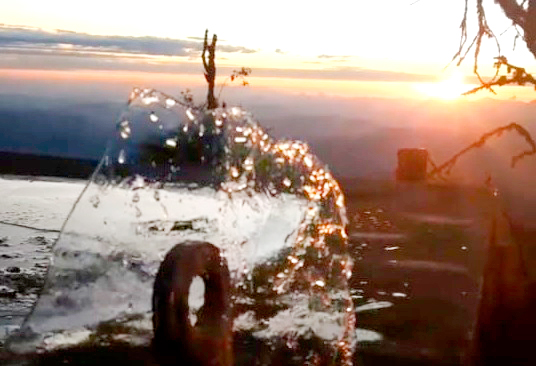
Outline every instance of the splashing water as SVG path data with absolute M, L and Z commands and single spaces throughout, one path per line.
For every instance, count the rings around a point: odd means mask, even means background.
M 354 310 L 347 284 L 352 263 L 346 251 L 347 236 L 344 197 L 335 179 L 310 151 L 306 144 L 295 141 L 275 141 L 241 108 L 221 108 L 209 111 L 185 107 L 171 97 L 154 90 L 135 88 L 117 125 L 117 131 L 99 165 L 66 222 L 53 251 L 53 264 L 49 271 L 46 285 L 32 313 L 25 322 L 22 332 L 10 342 L 12 349 L 24 352 L 67 346 L 62 342 L 68 334 L 84 334 L 80 341 L 87 342 L 102 323 L 124 319 L 150 319 L 152 285 L 161 260 L 175 244 L 190 240 L 208 241 L 217 246 L 227 261 L 232 278 L 234 330 L 247 332 L 269 344 L 283 343 L 290 348 L 297 347 L 300 339 L 317 339 L 330 349 L 331 357 L 346 365 L 350 364 L 355 341 Z M 151 338 L 150 321 L 137 321 L 135 334 L 146 334 L 146 340 Z

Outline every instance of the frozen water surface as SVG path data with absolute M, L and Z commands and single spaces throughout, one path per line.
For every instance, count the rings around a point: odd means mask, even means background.
M 299 141 L 274 141 L 247 112 L 240 108 L 221 108 L 211 111 L 188 108 L 169 96 L 151 89 L 134 89 L 127 107 L 117 123 L 117 131 L 99 165 L 66 221 L 53 251 L 53 260 L 44 289 L 32 313 L 25 322 L 20 333 L 9 341 L 11 349 L 21 352 L 44 351 L 99 339 L 91 336 L 103 322 L 125 323 L 137 330 L 131 334 L 114 332 L 113 336 L 132 343 L 148 343 L 151 338 L 151 300 L 154 278 L 164 256 L 174 245 L 194 240 L 208 241 L 218 247 L 227 262 L 232 277 L 234 329 L 247 332 L 269 344 L 283 342 L 289 348 L 297 347 L 300 339 L 318 339 L 341 364 L 350 364 L 352 349 L 355 343 L 354 310 L 347 283 L 351 273 L 351 262 L 346 251 L 347 236 L 344 198 L 338 185 L 325 166 Z M 196 291 L 204 291 L 204 286 L 191 286 Z

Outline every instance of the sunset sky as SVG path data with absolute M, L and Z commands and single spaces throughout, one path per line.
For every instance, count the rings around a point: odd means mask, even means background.
M 158 0 L 149 1 L 97 0 L 86 2 L 59 0 L 0 0 L 0 80 L 30 82 L 42 80 L 97 80 L 110 83 L 118 80 L 135 82 L 161 79 L 189 86 L 203 83 L 200 53 L 205 28 L 218 34 L 217 66 L 220 79 L 228 76 L 232 70 L 242 66 L 252 67 L 253 73 L 250 82 L 252 88 L 268 87 L 294 92 L 322 93 L 343 96 L 373 96 L 423 98 L 453 98 L 466 89 L 463 83 L 471 83 L 472 57 L 459 69 L 454 66 L 444 69 L 456 51 L 459 40 L 459 26 L 463 12 L 464 0 L 406 0 L 348 1 L 336 0 L 325 2 L 272 0 L 268 2 L 237 1 L 180 1 Z M 512 52 L 514 31 L 493 1 L 488 1 L 487 11 L 490 24 L 500 36 L 503 52 L 512 63 L 534 68 L 534 59 L 521 41 Z M 481 69 L 484 74 L 489 73 L 496 52 L 491 41 L 481 54 Z M 498 97 L 508 98 L 514 95 L 521 99 L 535 99 L 532 88 L 510 88 L 502 91 Z

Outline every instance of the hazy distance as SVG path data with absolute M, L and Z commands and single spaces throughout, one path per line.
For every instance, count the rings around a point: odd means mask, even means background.
M 339 178 L 392 179 L 396 168 L 396 152 L 401 147 L 426 147 L 436 163 L 440 163 L 491 129 L 516 121 L 536 136 L 536 104 L 510 100 L 481 99 L 468 101 L 460 100 L 452 101 L 382 98 L 347 98 L 318 93 L 298 93 L 270 88 L 226 86 L 220 98 L 229 105 L 239 105 L 253 113 L 256 118 L 274 137 L 297 139 L 308 142 L 314 151 Z M 145 85 L 124 81 L 79 80 L 59 79 L 41 80 L 4 77 L 0 85 L 0 151 L 19 152 L 47 155 L 97 159 L 102 155 L 107 139 L 114 133 L 116 121 L 133 85 L 154 87 L 177 97 L 188 85 L 198 102 L 203 100 L 205 91 L 202 81 L 181 86 L 177 81 L 157 78 L 148 86 L 146 80 L 137 80 Z M 529 147 L 520 136 L 509 133 L 461 159 L 458 168 L 453 171 L 456 179 L 473 184 L 482 184 L 488 174 L 504 189 L 526 197 L 533 196 L 531 188 L 536 180 L 536 156 L 528 157 L 513 170 L 510 166 L 510 157 Z

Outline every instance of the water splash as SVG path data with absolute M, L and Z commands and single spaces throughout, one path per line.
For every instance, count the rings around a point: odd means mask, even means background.
M 128 106 L 120 118 L 115 135 L 99 167 L 69 218 L 54 249 L 54 265 L 50 270 L 46 286 L 33 312 L 23 327 L 34 336 L 11 342 L 14 347 L 26 350 L 44 346 L 43 340 L 53 334 L 80 329 L 93 330 L 100 322 L 118 319 L 132 313 L 149 316 L 152 283 L 160 262 L 171 247 L 186 240 L 210 241 L 220 248 L 228 263 L 235 289 L 234 302 L 235 320 L 248 319 L 247 326 L 242 324 L 238 327 L 274 344 L 283 340 L 291 349 L 303 337 L 320 339 L 332 349 L 332 356 L 346 366 L 350 364 L 355 340 L 355 316 L 347 282 L 351 275 L 352 262 L 346 251 L 347 237 L 344 197 L 336 180 L 304 143 L 297 141 L 278 141 L 270 137 L 249 113 L 238 107 L 202 111 L 185 107 L 171 97 L 155 90 L 135 88 L 130 96 Z

